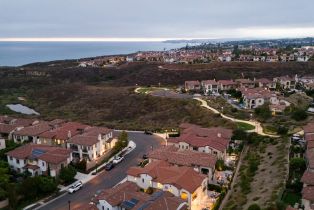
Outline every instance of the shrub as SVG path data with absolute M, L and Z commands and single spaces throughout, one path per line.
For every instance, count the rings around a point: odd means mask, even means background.
M 248 209 L 249 210 L 261 210 L 260 206 L 257 204 L 253 204 L 249 206 Z
M 307 114 L 305 110 L 301 109 L 298 109 L 293 112 L 292 113 L 291 118 L 297 121 L 302 121 L 306 119 L 307 119 L 308 114 Z
M 264 105 L 258 107 L 254 110 L 256 115 L 264 120 L 265 120 L 271 117 L 271 111 L 268 104 L 264 104 Z
M 289 129 L 287 127 L 283 126 L 279 126 L 277 129 L 277 134 L 282 135 L 286 135 L 287 134 Z
M 72 166 L 70 165 L 66 167 L 63 167 L 60 171 L 59 177 L 63 182 L 67 184 L 68 183 L 70 183 L 74 181 L 74 178 L 76 174 L 76 169 Z

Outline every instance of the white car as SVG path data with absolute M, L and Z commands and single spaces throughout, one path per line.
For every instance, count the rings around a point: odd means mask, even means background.
M 73 193 L 77 191 L 83 187 L 83 184 L 80 180 L 79 182 L 71 186 L 68 190 L 69 193 Z
M 113 163 L 116 164 L 117 164 L 123 161 L 124 159 L 124 157 L 117 156 L 113 159 Z

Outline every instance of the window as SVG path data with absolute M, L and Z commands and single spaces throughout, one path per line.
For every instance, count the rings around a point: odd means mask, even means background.
M 42 164 L 43 168 L 45 165 L 45 163 L 43 161 Z
M 16 163 L 19 164 L 19 159 L 16 159 Z
M 13 159 L 14 158 L 10 156 L 10 160 L 12 161 Z
M 186 149 L 188 149 L 188 146 L 186 146 Z
M 144 183 L 144 178 L 142 178 L 142 182 Z

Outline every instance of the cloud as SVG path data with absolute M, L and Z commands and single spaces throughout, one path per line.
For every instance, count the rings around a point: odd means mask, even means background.
M 253 37 L 276 37 L 313 36 L 314 14 L 312 10 L 314 4 L 312 0 L 285 1 L 281 0 L 235 0 L 161 0 L 157 1 L 145 0 L 130 1 L 126 0 L 51 0 L 1 0 L 0 27 L 0 37 L 4 38 L 25 37 L 96 37 L 115 38 L 129 37 L 134 38 L 138 37 L 155 38 L 206 38 Z

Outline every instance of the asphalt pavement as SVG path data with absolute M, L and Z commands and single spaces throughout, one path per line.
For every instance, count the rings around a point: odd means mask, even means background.
M 132 152 L 125 156 L 125 160 L 119 164 L 114 168 L 110 171 L 104 171 L 99 172 L 99 175 L 86 184 L 84 184 L 83 188 L 73 194 L 67 194 L 38 209 L 45 210 L 66 210 L 75 208 L 79 207 L 84 204 L 90 202 L 91 198 L 95 195 L 97 191 L 104 189 L 111 188 L 120 182 L 126 177 L 126 173 L 129 167 L 138 165 L 137 164 L 142 157 L 142 156 L 148 152 L 152 149 L 157 148 L 163 143 L 163 139 L 154 135 L 146 135 L 142 133 L 138 133 L 128 132 L 129 139 L 136 143 L 136 148 Z M 69 201 L 70 203 L 70 209 L 69 206 Z

